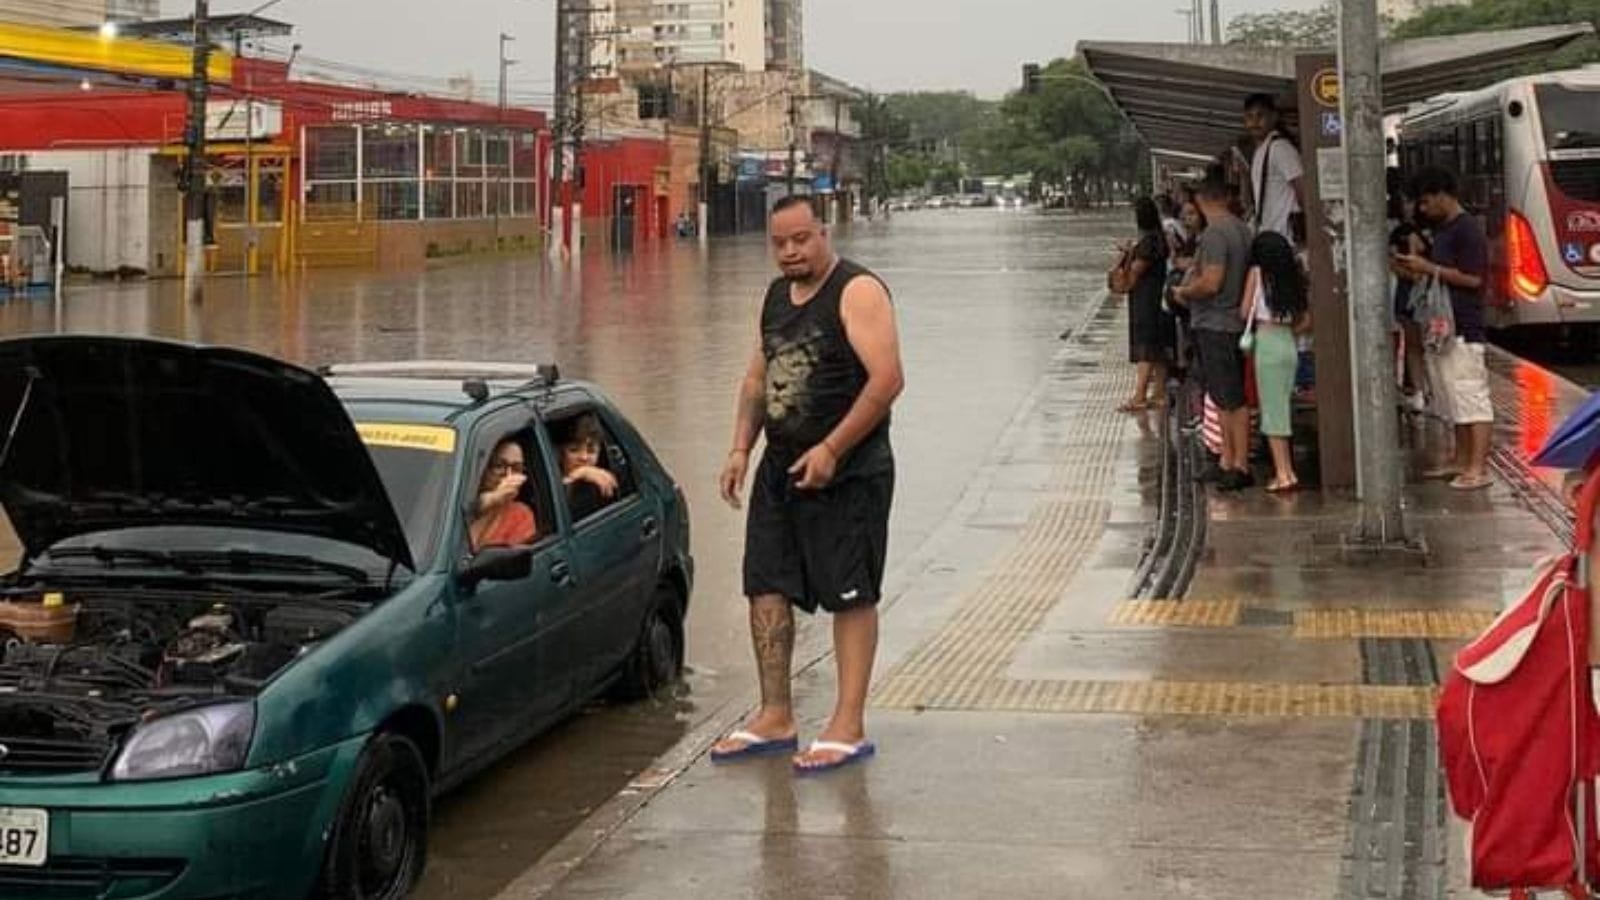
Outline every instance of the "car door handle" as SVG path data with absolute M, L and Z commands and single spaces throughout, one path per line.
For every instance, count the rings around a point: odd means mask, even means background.
M 653 540 L 659 533 L 659 523 L 655 517 L 649 517 L 644 520 L 641 529 L 641 540 Z
M 553 563 L 550 569 L 550 577 L 553 582 L 559 585 L 566 586 L 573 584 L 574 580 L 571 566 L 569 562 L 565 561 L 558 561 Z

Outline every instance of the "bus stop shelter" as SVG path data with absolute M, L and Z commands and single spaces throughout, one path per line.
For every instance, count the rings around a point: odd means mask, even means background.
M 1264 48 L 1244 46 L 1090 41 L 1078 44 L 1078 53 L 1146 144 L 1158 166 L 1223 156 L 1242 139 L 1242 101 L 1253 92 L 1278 97 L 1286 124 L 1302 137 L 1317 365 L 1318 424 L 1322 482 L 1327 487 L 1347 487 L 1356 484 L 1349 305 L 1346 301 L 1342 201 L 1342 166 L 1329 165 L 1330 153 L 1339 153 L 1342 131 L 1338 98 L 1337 64 L 1333 48 Z M 1390 113 L 1442 93 L 1476 89 L 1511 75 L 1572 42 L 1595 34 L 1591 24 L 1583 23 L 1390 42 L 1381 49 L 1383 108 Z

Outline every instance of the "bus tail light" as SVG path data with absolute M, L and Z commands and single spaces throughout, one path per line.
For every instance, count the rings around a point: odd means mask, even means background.
M 1526 300 L 1536 300 L 1544 293 L 1549 283 L 1548 273 L 1542 257 L 1534 230 L 1528 219 L 1519 212 L 1511 211 L 1508 216 L 1506 226 L 1506 248 L 1510 295 Z

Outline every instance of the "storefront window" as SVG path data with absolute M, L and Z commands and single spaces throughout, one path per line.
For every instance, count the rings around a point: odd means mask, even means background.
M 453 194 L 455 185 L 453 181 L 447 180 L 429 180 L 426 185 L 426 217 L 430 219 L 446 219 L 454 217 L 454 205 Z
M 535 201 L 534 183 L 530 181 L 518 181 L 513 184 L 514 198 L 514 204 L 513 215 L 522 216 L 531 216 L 536 214 Z
M 315 126 L 305 128 L 305 139 L 307 163 L 307 177 L 309 181 L 351 179 L 356 177 L 357 143 L 357 130 L 351 126 Z
M 461 178 L 481 180 L 485 174 L 483 132 L 479 129 L 456 129 L 457 164 L 457 177 Z
M 354 182 L 309 184 L 307 188 L 304 210 L 306 219 L 314 221 L 319 220 L 331 220 L 352 219 L 356 218 L 356 186 Z
M 475 218 L 484 216 L 484 190 L 481 182 L 466 182 L 458 181 L 456 185 L 456 218 Z
M 455 138 L 453 130 L 436 126 L 423 126 L 424 166 L 426 177 L 430 179 L 450 179 L 454 173 L 455 151 Z
M 265 224 L 280 224 L 283 220 L 283 195 L 284 173 L 280 163 L 258 164 L 257 212 L 258 222 Z
M 537 136 L 530 132 L 519 132 L 514 136 L 513 155 L 513 175 L 518 179 L 536 179 L 539 165 Z
M 415 178 L 418 172 L 418 147 L 416 125 L 404 125 L 384 124 L 365 126 L 363 132 L 363 175 L 367 178 Z
M 370 182 L 365 185 L 364 192 L 363 218 L 383 221 L 412 220 L 419 218 L 419 205 L 418 186 L 415 181 L 407 182 L 396 181 L 392 182 Z

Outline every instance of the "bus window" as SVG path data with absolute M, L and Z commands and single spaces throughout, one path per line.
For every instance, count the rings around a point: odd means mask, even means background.
M 1538 109 L 1547 148 L 1552 151 L 1573 149 L 1600 148 L 1600 89 L 1579 89 L 1557 84 L 1542 84 L 1535 87 Z

